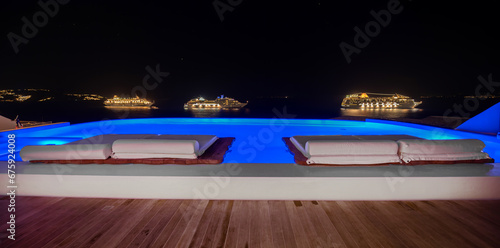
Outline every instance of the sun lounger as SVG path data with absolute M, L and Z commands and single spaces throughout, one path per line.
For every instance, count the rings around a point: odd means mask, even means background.
M 48 154 L 54 153 L 68 146 L 83 145 L 93 147 L 106 146 L 110 146 L 110 152 L 106 158 L 102 157 L 97 158 L 83 157 L 77 157 L 72 159 L 68 159 L 64 156 L 50 157 L 41 157 L 32 156 L 26 159 L 22 156 L 24 160 L 30 160 L 30 162 L 57 163 L 100 163 L 119 164 L 130 163 L 153 164 L 214 164 L 221 163 L 226 152 L 234 139 L 235 138 L 219 138 L 213 135 L 149 135 L 141 134 L 123 135 L 112 134 L 108 135 L 101 135 L 59 146 L 55 146 L 44 148 Z M 32 149 L 27 146 L 27 150 Z
M 408 165 L 424 164 L 463 163 L 488 163 L 495 162 L 487 154 L 481 151 L 485 146 L 483 142 L 479 140 L 427 140 L 407 135 L 329 135 L 325 136 L 294 136 L 290 138 L 283 138 L 289 149 L 294 155 L 296 163 L 302 165 L 374 165 L 397 164 L 401 163 Z

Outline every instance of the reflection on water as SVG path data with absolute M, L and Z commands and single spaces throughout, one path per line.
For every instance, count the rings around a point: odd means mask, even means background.
M 347 109 L 341 108 L 341 116 L 360 116 L 370 118 L 415 118 L 418 114 L 424 110 L 416 108 L 410 109 L 397 109 L 377 108 L 373 109 L 369 108 L 351 109 Z
M 194 109 L 185 109 L 185 111 L 188 111 L 191 115 L 192 117 L 201 118 L 209 118 L 216 117 L 220 116 L 221 109 L 213 108 L 198 108 Z
M 183 109 L 186 110 L 184 111 L 189 113 L 191 117 L 202 118 L 207 118 L 224 117 L 233 116 L 231 115 L 240 116 L 238 115 L 242 113 L 241 108 L 191 108 L 189 109 Z M 248 113 L 248 109 L 245 108 L 244 113 Z
M 103 106 L 107 109 L 114 110 L 126 109 L 135 110 L 143 110 L 150 109 L 153 107 L 143 106 Z
M 142 106 L 132 106 L 134 107 L 126 106 L 105 106 L 105 109 L 110 110 L 112 114 L 110 115 L 113 116 L 118 119 L 133 118 L 147 118 L 151 116 L 152 111 L 150 107 Z

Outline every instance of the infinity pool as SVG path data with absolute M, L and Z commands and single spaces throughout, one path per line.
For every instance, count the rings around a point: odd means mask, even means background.
M 450 139 L 473 138 L 482 140 L 486 145 L 485 152 L 489 153 L 491 157 L 499 162 L 500 156 L 500 142 L 495 136 L 491 136 L 446 129 L 398 122 L 377 120 L 357 121 L 333 120 L 276 119 L 239 119 L 205 118 L 157 118 L 153 119 L 135 119 L 109 120 L 71 125 L 67 124 L 17 130 L 9 132 L 0 132 L 4 149 L 0 151 L 0 161 L 5 161 L 7 157 L 7 135 L 11 133 L 16 134 L 16 151 L 27 145 L 58 145 L 102 134 L 210 134 L 222 137 L 232 137 L 236 138 L 223 163 L 294 163 L 293 157 L 287 150 L 282 138 L 297 135 L 364 135 L 387 134 L 403 134 L 415 136 L 427 139 Z

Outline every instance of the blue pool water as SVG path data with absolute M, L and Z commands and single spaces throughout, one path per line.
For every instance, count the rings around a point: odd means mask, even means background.
M 236 138 L 224 162 L 229 163 L 294 163 L 293 157 L 287 150 L 282 138 L 297 135 L 359 135 L 392 134 L 403 134 L 415 136 L 427 139 L 450 139 L 473 138 L 482 140 L 486 145 L 485 151 L 496 160 L 500 159 L 500 143 L 497 137 L 413 124 L 378 120 L 357 121 L 335 120 L 276 119 L 233 119 L 211 118 L 156 118 L 152 119 L 128 119 L 91 122 L 72 125 L 62 124 L 54 127 L 48 126 L 37 128 L 32 128 L 0 133 L 2 140 L 1 144 L 5 152 L 0 149 L 0 160 L 6 161 L 7 157 L 7 134 L 12 133 L 16 134 L 16 151 L 27 145 L 58 145 L 102 134 L 210 134 L 222 137 L 232 137 Z

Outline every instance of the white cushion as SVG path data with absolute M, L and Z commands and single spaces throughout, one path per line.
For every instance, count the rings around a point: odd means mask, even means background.
M 198 141 L 194 140 L 176 140 L 154 139 L 118 139 L 113 142 L 112 149 L 114 153 L 132 153 L 173 154 L 194 154 L 198 153 L 199 149 L 199 145 Z
M 195 159 L 199 156 L 194 153 L 190 154 L 184 154 L 164 153 L 119 153 L 114 152 L 112 156 L 113 158 L 122 159 L 138 159 L 145 158 L 143 159 L 152 158 L 174 158 L 191 159 Z
M 36 160 L 70 160 L 93 159 L 108 159 L 112 152 L 111 148 L 111 144 L 76 144 L 74 145 L 56 145 L 34 146 L 26 146 L 21 149 L 20 154 L 21 158 L 25 161 Z
M 387 140 L 319 140 L 314 141 L 308 141 L 305 148 L 306 152 L 311 156 L 322 155 L 396 155 L 398 151 L 398 145 L 395 141 Z
M 473 139 L 467 139 L 445 140 L 408 140 L 404 139 L 398 141 L 400 148 L 400 152 L 410 153 L 415 154 L 440 154 L 451 153 L 474 152 L 480 152 L 484 149 L 485 145 L 481 140 Z
M 400 157 L 403 161 L 407 163 L 413 161 L 454 161 L 467 160 L 471 160 L 490 159 L 490 158 L 487 153 L 481 152 L 478 152 L 474 153 L 465 153 L 443 154 L 413 154 L 401 153 Z
M 306 160 L 306 164 L 336 164 L 340 165 L 344 164 L 348 165 L 355 164 L 380 164 L 393 163 L 397 164 L 401 163 L 398 155 L 333 155 L 329 156 L 312 156 Z
M 431 161 L 448 161 L 467 160 L 488 159 L 490 158 L 487 153 L 482 152 L 485 145 L 481 140 L 473 139 L 462 139 L 458 140 L 398 140 L 401 158 L 404 162 L 428 160 Z

